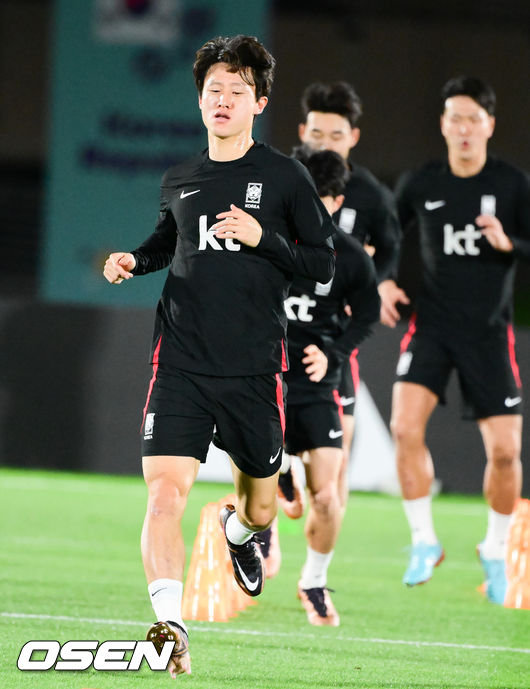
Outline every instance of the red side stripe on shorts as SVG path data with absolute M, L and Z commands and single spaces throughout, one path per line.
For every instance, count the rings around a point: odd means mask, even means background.
M 407 349 L 414 334 L 416 330 L 416 315 L 417 314 L 413 313 L 409 321 L 409 327 L 407 332 L 401 341 L 400 349 L 400 353 L 403 354 Z
M 334 390 L 333 391 L 333 395 L 335 403 L 337 404 L 339 416 L 342 419 L 344 413 L 343 411 L 343 407 L 341 401 L 340 395 L 337 389 L 336 389 Z
M 276 379 L 276 393 L 278 409 L 279 413 L 283 439 L 285 439 L 285 431 L 286 423 L 284 405 L 283 385 L 281 377 L 278 373 L 275 375 Z
M 349 358 L 351 372 L 354 388 L 355 394 L 357 394 L 360 382 L 359 370 L 359 366 L 357 358 L 358 352 L 358 348 L 355 348 Z
M 141 429 L 143 429 L 145 421 L 147 411 L 148 407 L 154 384 L 156 380 L 159 362 L 159 354 L 161 343 L 161 337 L 160 337 L 154 352 L 153 357 L 153 373 L 152 377 L 150 381 L 146 402 L 143 412 L 143 416 L 142 420 Z
M 522 388 L 522 383 L 520 378 L 519 369 L 516 359 L 515 348 L 515 336 L 512 324 L 508 324 L 507 329 L 508 348 L 511 367 L 517 387 Z
M 282 372 L 286 372 L 288 370 L 287 359 L 285 348 L 285 344 L 283 338 L 282 339 L 281 343 L 282 349 Z

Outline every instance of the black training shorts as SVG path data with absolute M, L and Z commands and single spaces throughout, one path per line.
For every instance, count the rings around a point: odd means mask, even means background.
M 401 352 L 396 371 L 397 381 L 415 383 L 425 386 L 438 396 L 440 402 L 445 404 L 445 390 L 452 370 L 456 369 L 464 403 L 463 419 L 480 419 L 500 415 L 522 413 L 522 387 L 515 355 L 515 339 L 512 326 L 508 325 L 506 329 L 494 329 L 475 337 L 462 337 L 458 332 L 451 336 L 443 332 L 426 331 L 416 325 L 413 317 L 408 331 L 401 343 Z
M 359 386 L 359 369 L 357 357 L 358 349 L 355 349 L 352 353 L 347 361 L 342 365 L 341 378 L 338 389 L 343 414 L 353 416 L 354 414 L 355 401 Z
M 285 451 L 289 454 L 298 454 L 304 451 L 323 447 L 342 448 L 343 433 L 341 423 L 342 408 L 336 394 L 336 399 L 328 402 L 320 401 L 313 404 L 287 405 L 286 418 Z
M 278 374 L 235 377 L 214 377 L 193 373 L 155 364 L 149 390 L 141 431 L 143 456 L 191 456 L 205 463 L 210 441 L 227 452 L 241 471 L 254 478 L 262 478 L 270 476 L 277 472 L 281 464 L 285 421 L 282 376 Z

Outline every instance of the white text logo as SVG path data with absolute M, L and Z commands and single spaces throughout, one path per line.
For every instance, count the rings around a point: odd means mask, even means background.
M 317 304 L 317 302 L 306 295 L 302 295 L 301 297 L 291 296 L 286 299 L 284 303 L 286 314 L 289 320 L 297 320 L 305 322 L 311 322 L 314 316 L 309 313 L 309 309 Z M 297 308 L 297 313 L 295 312 L 294 308 Z
M 343 207 L 341 211 L 339 218 L 339 226 L 345 233 L 352 234 L 355 223 L 357 210 L 351 208 Z
M 155 413 L 146 413 L 144 432 L 144 440 L 152 439 L 152 436 L 154 427 L 154 423 Z
M 258 209 L 261 207 L 259 205 L 261 200 L 262 190 L 262 183 L 249 182 L 246 190 L 245 207 L 248 208 L 254 208 Z
M 482 234 L 477 230 L 473 224 L 466 224 L 464 230 L 459 231 L 455 231 L 451 224 L 444 224 L 444 254 L 449 255 L 454 253 L 458 255 L 480 255 L 480 249 L 475 245 L 475 241 L 481 238 Z
M 206 250 L 208 245 L 215 250 L 223 250 L 223 247 L 215 236 L 215 231 L 207 227 L 207 215 L 201 215 L 199 219 L 199 250 Z M 231 238 L 227 238 L 224 240 L 225 244 L 225 248 L 230 251 L 239 251 L 242 245 Z
M 480 213 L 486 215 L 490 215 L 495 216 L 496 212 L 496 197 L 493 195 L 481 195 Z
M 53 669 L 57 671 L 83 671 L 93 666 L 96 671 L 138 671 L 144 658 L 151 670 L 166 670 L 175 644 L 175 641 L 166 641 L 160 655 L 151 641 L 106 641 L 100 644 L 96 641 L 69 641 L 61 646 L 58 641 L 50 640 L 30 641 L 23 646 L 16 665 L 20 670 L 43 671 Z M 132 650 L 130 660 L 125 659 L 125 653 Z M 43 658 L 33 658 L 34 653 L 40 655 L 45 654 Z

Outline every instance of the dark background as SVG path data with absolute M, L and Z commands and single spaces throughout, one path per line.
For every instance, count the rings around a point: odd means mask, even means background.
M 0 462 L 7 465 L 39 466 L 115 472 L 137 472 L 139 445 L 137 433 L 149 372 L 146 364 L 153 314 L 143 309 L 102 309 L 43 303 L 38 297 L 39 256 L 43 250 L 42 217 L 46 168 L 53 2 L 49 0 L 1 0 L 0 11 L 0 350 L 3 362 L 0 386 Z M 530 109 L 530 4 L 525 0 L 446 2 L 373 0 L 305 2 L 282 0 L 272 3 L 266 42 L 279 63 L 266 121 L 267 140 L 287 154 L 296 142 L 300 94 L 309 81 L 346 79 L 354 84 L 364 103 L 361 138 L 353 157 L 392 187 L 401 171 L 445 152 L 438 125 L 440 88 L 447 79 L 463 72 L 481 77 L 493 84 L 498 98 L 497 128 L 490 149 L 528 171 L 530 167 L 529 113 Z M 448 491 L 480 492 L 483 450 L 475 425 L 459 421 L 458 395 L 452 386 L 449 408 L 436 411 L 428 433 L 439 476 Z M 402 328 L 394 333 L 380 327 L 361 356 L 362 373 L 384 417 L 388 419 L 392 378 Z M 516 317 L 519 361 L 524 383 L 530 378 L 530 269 L 521 264 L 517 282 Z M 412 294 L 417 283 L 416 257 L 411 237 L 406 240 L 400 281 Z M 530 439 L 525 431 L 523 459 L 527 457 Z M 528 476 L 524 488 L 530 492 Z

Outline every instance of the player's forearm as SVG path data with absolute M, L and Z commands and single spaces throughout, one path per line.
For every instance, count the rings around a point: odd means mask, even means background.
M 328 369 L 333 370 L 342 365 L 350 356 L 353 350 L 355 349 L 369 336 L 373 329 L 373 325 L 375 321 L 360 323 L 352 323 L 341 336 L 332 344 L 334 345 L 324 352 L 328 358 Z
M 394 245 L 387 244 L 376 246 L 376 251 L 373 258 L 377 276 L 378 283 L 382 282 L 388 279 L 394 279 L 398 273 L 400 253 L 400 245 L 397 241 Z
M 160 270 L 166 268 L 171 262 L 175 252 L 176 242 L 171 242 L 158 232 L 154 232 L 151 236 L 146 239 L 139 247 L 131 252 L 136 260 L 136 265 L 133 271 L 133 275 L 142 275 Z
M 261 240 L 255 250 L 260 255 L 269 260 L 282 270 L 326 284 L 334 276 L 335 260 L 335 253 L 332 241 L 329 237 L 324 245 L 318 246 L 311 246 L 295 243 L 275 232 L 270 232 L 264 229 Z
M 530 239 L 527 239 L 519 237 L 509 237 L 513 245 L 513 253 L 517 258 L 521 258 L 526 260 L 530 260 Z

